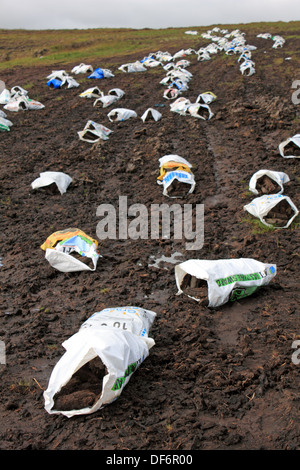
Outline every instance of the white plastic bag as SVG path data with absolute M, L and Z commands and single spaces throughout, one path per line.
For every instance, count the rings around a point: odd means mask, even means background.
M 3 131 L 10 131 L 10 127 L 14 124 L 11 121 L 0 115 L 0 130 Z
M 74 228 L 68 229 L 56 232 L 49 236 L 41 247 L 45 252 L 45 257 L 51 266 L 61 272 L 93 271 L 95 271 L 99 257 L 101 257 L 98 251 L 98 242 L 87 235 L 81 230 Z M 73 256 L 72 253 L 76 253 L 83 258 L 88 258 L 92 260 L 92 267 L 88 266 L 84 261 L 81 261 Z
M 181 93 L 179 89 L 171 87 L 170 87 L 164 91 L 163 97 L 166 99 L 171 100 L 177 98 L 180 94 Z
M 20 95 L 27 96 L 28 96 L 28 91 L 23 88 L 19 86 L 13 86 L 10 91 L 11 97 L 14 97 L 15 95 L 22 96 Z
M 93 67 L 91 65 L 87 65 L 83 63 L 82 63 L 77 66 L 74 67 L 71 71 L 71 73 L 79 74 L 82 73 L 93 72 Z
M 250 76 L 253 75 L 255 72 L 255 65 L 253 61 L 245 59 L 244 62 L 242 62 L 240 66 L 240 70 L 243 76 L 244 75 Z
M 131 118 L 137 118 L 137 113 L 134 111 L 129 109 L 123 108 L 116 108 L 109 112 L 107 116 L 111 122 L 118 121 L 123 121 L 127 120 Z
M 192 165 L 185 159 L 177 155 L 167 155 L 159 159 L 160 167 L 160 175 L 157 180 L 158 184 L 163 186 L 163 195 L 173 198 L 180 197 L 175 195 L 174 196 L 170 195 L 170 188 L 174 181 L 178 181 L 179 183 L 183 183 L 189 185 L 189 191 L 186 192 L 186 195 L 190 194 L 194 191 L 195 185 L 195 181 L 193 173 L 191 171 Z
M 205 260 L 192 259 L 175 266 L 175 277 L 178 290 L 177 295 L 184 293 L 189 297 L 202 303 L 204 301 L 208 307 L 217 307 L 222 305 L 229 301 L 238 300 L 251 294 L 260 287 L 269 283 L 276 274 L 276 264 L 266 264 L 250 258 L 239 258 L 237 259 Z
M 204 104 L 208 105 L 212 102 L 216 100 L 216 98 L 217 98 L 215 94 L 209 91 L 210 92 L 207 92 L 199 94 L 196 100 L 196 103 Z
M 0 97 L 0 104 L 2 104 L 4 105 L 8 103 L 11 99 L 11 95 L 9 90 L 8 89 L 5 89 L 1 92 Z
M 149 331 L 157 313 L 142 308 L 125 306 L 127 307 L 108 308 L 96 313 L 83 323 L 78 332 L 77 332 L 62 344 L 66 351 L 52 371 L 46 391 L 44 392 L 45 408 L 49 414 L 61 414 L 69 418 L 75 415 L 91 414 L 109 404 L 119 397 L 132 375 L 149 354 L 149 350 L 156 344 L 153 339 L 149 337 Z M 99 378 L 99 393 L 91 405 L 83 408 L 62 410 L 55 409 L 56 396 L 71 380 L 73 375 L 95 358 L 99 358 L 106 370 L 103 379 Z
M 299 155 L 294 155 L 290 154 L 286 155 L 285 152 L 285 148 L 288 144 L 292 143 L 294 146 L 299 148 L 300 150 L 300 134 L 295 134 L 295 135 L 287 139 L 279 144 L 279 151 L 281 156 L 285 158 L 300 158 L 300 153 L 299 151 Z
M 253 174 L 249 182 L 249 190 L 258 196 L 259 192 L 256 187 L 258 182 L 262 177 L 266 176 L 268 177 L 276 183 L 277 183 L 280 188 L 280 190 L 276 193 L 281 194 L 282 194 L 284 189 L 283 185 L 288 182 L 290 181 L 290 180 L 287 174 L 283 172 L 274 171 L 270 170 L 266 170 L 262 169 Z
M 264 195 L 256 198 L 250 203 L 244 206 L 244 210 L 248 211 L 252 215 L 258 218 L 265 225 L 270 227 L 279 228 L 287 228 L 292 222 L 299 212 L 297 208 L 290 198 L 281 194 L 274 194 L 270 195 Z M 270 212 L 275 206 L 284 201 L 286 201 L 288 207 L 291 211 L 291 213 L 288 217 L 287 221 L 284 225 L 280 225 L 266 222 L 266 218 L 270 216 Z
M 108 95 L 115 95 L 119 98 L 118 99 L 122 98 L 125 94 L 125 93 L 122 89 L 118 88 L 113 88 L 108 91 Z
M 191 104 L 190 100 L 184 97 L 178 97 L 174 102 L 170 104 L 170 110 L 173 112 L 175 112 L 181 115 L 186 115 L 188 108 Z
M 199 119 L 206 120 L 210 120 L 214 115 L 209 106 L 209 105 L 197 103 L 193 103 L 188 107 L 187 111 L 191 116 Z
M 110 135 L 113 131 L 109 129 L 105 126 L 101 124 L 95 122 L 91 120 L 89 120 L 82 131 L 78 131 L 78 135 L 80 140 L 92 143 L 94 143 L 101 139 L 102 140 L 108 140 Z
M 135 61 L 137 62 L 125 64 L 120 66 L 118 69 L 126 73 L 130 73 L 147 71 L 147 70 L 140 61 Z
M 17 97 L 13 97 L 4 107 L 4 109 L 5 109 L 12 112 L 17 112 L 21 110 L 34 110 L 43 109 L 45 106 L 41 103 L 35 100 L 31 99 L 24 95 L 23 96 L 19 96 L 15 95 Z
M 104 96 L 104 93 L 97 87 L 93 87 L 89 88 L 80 94 L 79 96 L 85 98 L 97 98 L 101 96 Z
M 99 107 L 105 108 L 110 106 L 120 99 L 115 95 L 105 95 L 96 99 L 94 103 L 93 104 L 94 107 Z
M 43 187 L 48 186 L 54 183 L 56 184 L 58 189 L 61 194 L 61 195 L 65 193 L 66 192 L 68 187 L 71 183 L 72 182 L 72 178 L 68 175 L 62 172 L 58 172 L 46 171 L 47 172 L 42 172 L 38 178 L 34 180 L 31 184 L 32 189 L 37 189 Z
M 162 118 L 162 117 L 161 113 L 156 110 L 152 108 L 148 108 L 143 114 L 141 117 L 141 118 L 143 121 L 144 122 L 148 120 L 152 120 L 156 121 L 156 122 Z

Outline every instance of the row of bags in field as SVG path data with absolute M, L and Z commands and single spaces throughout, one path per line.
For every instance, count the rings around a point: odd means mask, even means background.
M 66 351 L 54 367 L 50 376 L 47 388 L 44 392 L 45 409 L 50 414 L 61 414 L 69 418 L 77 415 L 90 414 L 113 402 L 118 398 L 136 370 L 149 355 L 150 350 L 155 344 L 154 339 L 149 336 L 151 328 L 156 316 L 156 312 L 133 306 L 107 308 L 95 313 L 82 324 L 78 331 L 61 344 Z M 227 301 L 234 301 L 249 295 L 270 282 L 276 274 L 276 265 L 268 264 L 249 258 L 206 260 L 189 260 L 175 266 L 175 277 L 179 294 L 187 290 L 189 296 L 199 301 L 205 288 L 207 300 L 210 307 L 222 305 Z M 92 381 L 93 387 L 89 386 Z
M 83 323 L 79 330 L 62 344 L 65 352 L 54 367 L 50 376 L 47 388 L 44 392 L 45 409 L 50 414 L 61 414 L 69 418 L 77 415 L 90 414 L 111 403 L 118 398 L 134 373 L 148 356 L 151 348 L 155 345 L 154 339 L 149 336 L 151 328 L 156 316 L 156 312 L 133 306 L 107 308 L 95 313 Z M 260 288 L 267 285 L 277 273 L 276 265 L 265 263 L 249 258 L 239 258 L 237 259 L 203 260 L 193 259 L 185 261 L 175 266 L 175 279 L 179 295 L 184 294 L 211 308 L 220 306 L 227 302 L 238 300 L 252 294 Z M 78 239 L 82 249 L 87 253 L 98 249 L 98 242 L 76 228 L 53 233 L 42 245 L 42 249 L 55 251 L 56 245 L 61 253 L 69 253 Z

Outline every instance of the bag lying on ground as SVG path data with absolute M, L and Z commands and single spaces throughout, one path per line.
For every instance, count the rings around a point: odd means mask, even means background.
M 279 151 L 281 156 L 285 158 L 300 158 L 300 134 L 295 134 L 295 135 L 287 139 L 279 144 Z
M 81 230 L 74 228 L 70 228 L 60 231 L 58 231 L 49 236 L 41 247 L 41 249 L 45 251 L 45 257 L 52 267 L 62 272 L 73 272 L 86 270 L 95 271 L 98 259 L 101 256 L 98 251 L 98 242 L 87 235 Z M 92 260 L 92 265 L 91 267 L 86 263 L 90 260 Z
M 163 97 L 170 100 L 173 99 L 177 98 L 180 94 L 181 93 L 179 89 L 171 87 L 168 87 L 164 92 Z
M 162 117 L 161 113 L 156 110 L 152 108 L 148 108 L 143 114 L 141 117 L 144 123 L 145 121 L 152 120 L 157 121 L 161 119 Z
M 116 121 L 123 121 L 127 120 L 131 118 L 137 118 L 137 113 L 134 111 L 129 109 L 123 108 L 116 108 L 109 112 L 107 116 L 111 122 Z
M 17 112 L 21 110 L 34 110 L 43 109 L 45 106 L 41 103 L 35 100 L 31 99 L 24 95 L 22 96 L 17 96 L 12 98 L 4 107 L 4 109 L 5 109 L 12 112 Z
M 65 84 L 69 89 L 71 88 L 78 87 L 79 83 L 72 77 L 68 75 L 63 71 L 58 71 L 60 72 L 54 72 L 49 76 L 50 78 L 48 82 L 47 81 L 47 86 L 48 86 L 55 89 L 62 88 Z
M 79 139 L 87 142 L 94 143 L 101 139 L 102 140 L 108 140 L 110 135 L 113 131 L 109 129 L 105 126 L 101 124 L 95 122 L 91 120 L 89 120 L 82 131 L 78 131 Z
M 250 203 L 244 206 L 244 210 L 248 211 L 252 215 L 258 218 L 266 226 L 277 228 L 287 228 L 298 214 L 298 209 L 288 196 L 285 196 L 281 194 L 273 194 L 271 195 L 264 195 L 256 198 Z
M 92 74 L 87 77 L 90 79 L 95 79 L 110 78 L 114 77 L 114 74 L 108 69 L 101 69 L 100 67 L 96 69 L 95 69 Z
M 11 99 L 11 95 L 9 90 L 7 89 L 5 89 L 1 92 L 0 97 L 0 104 L 4 104 L 3 105 L 8 103 Z
M 49 414 L 61 414 L 69 418 L 75 415 L 91 414 L 109 404 L 118 398 L 134 373 L 149 354 L 149 350 L 156 344 L 153 339 L 149 337 L 149 331 L 157 313 L 142 308 L 125 306 L 127 307 L 108 308 L 96 313 L 83 323 L 79 330 L 62 344 L 66 351 L 52 371 L 46 391 L 44 392 L 45 408 Z
M 210 120 L 214 115 L 209 106 L 209 105 L 197 103 L 191 103 L 187 109 L 187 112 L 193 117 L 204 120 Z
M 175 277 L 178 290 L 177 296 L 182 293 L 208 307 L 217 307 L 222 305 L 229 301 L 237 300 L 250 295 L 259 288 L 269 283 L 276 274 L 276 264 L 266 264 L 250 258 L 239 258 L 237 259 L 203 260 L 191 259 L 175 266 Z
M 110 106 L 120 99 L 115 95 L 105 95 L 96 99 L 94 103 L 93 104 L 94 107 L 99 107 L 105 108 Z
M 186 115 L 187 112 L 190 105 L 192 104 L 189 99 L 188 99 L 184 97 L 178 97 L 174 102 L 170 104 L 170 110 L 173 112 L 175 112 L 181 115 Z
M 77 74 L 82 73 L 93 72 L 93 67 L 91 65 L 87 65 L 83 63 L 82 63 L 77 66 L 74 67 L 71 71 L 71 73 L 73 73 Z
M 114 95 L 118 97 L 119 99 L 123 97 L 125 94 L 125 93 L 122 89 L 118 88 L 113 88 L 108 91 L 108 95 Z
M 125 64 L 121 65 L 118 69 L 122 71 L 123 72 L 127 73 L 140 72 L 147 71 L 147 70 L 140 61 L 135 61 L 137 62 Z
M 54 184 L 56 185 L 61 195 L 66 192 L 68 187 L 72 182 L 72 178 L 68 175 L 62 172 L 58 172 L 46 171 L 47 172 L 42 172 L 38 178 L 34 180 L 31 184 L 32 189 L 37 189 Z
M 160 167 L 160 174 L 157 179 L 157 183 L 163 186 L 163 195 L 173 198 L 179 197 L 183 197 L 193 192 L 195 187 L 195 181 L 194 176 L 191 170 L 192 166 L 187 160 L 177 155 L 167 155 L 159 159 Z
M 10 89 L 11 97 L 13 97 L 17 95 L 19 96 L 21 95 L 28 96 L 28 91 L 23 88 L 19 86 L 15 86 Z
M 199 94 L 196 100 L 196 103 L 204 104 L 209 105 L 209 104 L 217 99 L 217 97 L 214 93 L 210 92 L 207 92 Z
M 89 88 L 80 94 L 79 96 L 85 98 L 97 98 L 101 96 L 104 96 L 104 93 L 97 87 L 93 87 Z
M 240 66 L 240 70 L 243 76 L 244 75 L 250 76 L 253 75 L 255 72 L 255 65 L 253 61 L 249 60 L 244 60 L 244 62 L 242 62 Z
M 249 182 L 249 190 L 256 194 L 256 195 L 261 194 L 276 194 L 274 193 L 282 194 L 284 189 L 283 185 L 291 180 L 289 179 L 287 174 L 283 172 L 279 172 L 270 170 L 266 170 L 262 169 L 264 170 L 260 170 L 253 174 Z
M 14 124 L 11 121 L 0 115 L 0 131 L 10 131 L 10 127 Z

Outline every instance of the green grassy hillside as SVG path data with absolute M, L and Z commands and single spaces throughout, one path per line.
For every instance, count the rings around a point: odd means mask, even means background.
M 263 32 L 269 32 L 273 35 L 280 34 L 287 40 L 291 38 L 300 40 L 300 21 L 291 22 L 269 22 L 241 24 L 216 25 L 186 28 L 149 29 L 111 29 L 61 30 L 0 30 L 0 70 L 21 66 L 33 66 L 59 64 L 63 65 L 72 62 L 85 62 L 105 59 L 108 66 L 109 59 L 115 56 L 122 57 L 133 53 L 139 56 L 160 50 L 165 51 L 176 48 L 189 47 L 198 47 L 207 41 L 202 38 L 200 34 L 216 26 L 221 26 L 230 30 L 239 29 L 247 34 L 255 34 Z M 197 30 L 199 34 L 195 36 L 184 34 L 189 29 Z

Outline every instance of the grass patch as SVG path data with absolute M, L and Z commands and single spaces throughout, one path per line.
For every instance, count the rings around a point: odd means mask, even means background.
M 291 40 L 299 39 L 300 21 L 292 22 L 264 22 L 256 23 L 201 26 L 191 28 L 198 31 L 198 35 L 192 36 L 184 34 L 188 28 L 149 29 L 109 28 L 78 30 L 10 30 L 0 29 L 0 36 L 1 49 L 0 54 L 0 70 L 11 68 L 18 66 L 30 67 L 44 65 L 65 64 L 95 61 L 101 66 L 103 61 L 107 62 L 112 57 L 124 57 L 131 54 L 135 54 L 141 58 L 148 54 L 159 50 L 173 53 L 182 48 L 193 48 L 197 50 L 212 41 L 201 37 L 201 34 L 216 26 L 230 30 L 238 29 L 252 36 L 262 32 L 269 32 L 273 35 L 278 34 L 284 35 Z
M 277 229 L 270 227 L 269 227 L 263 224 L 259 219 L 250 217 L 245 217 L 241 219 L 240 223 L 244 223 L 251 227 L 251 233 L 254 234 L 262 234 L 270 232 L 272 232 Z

